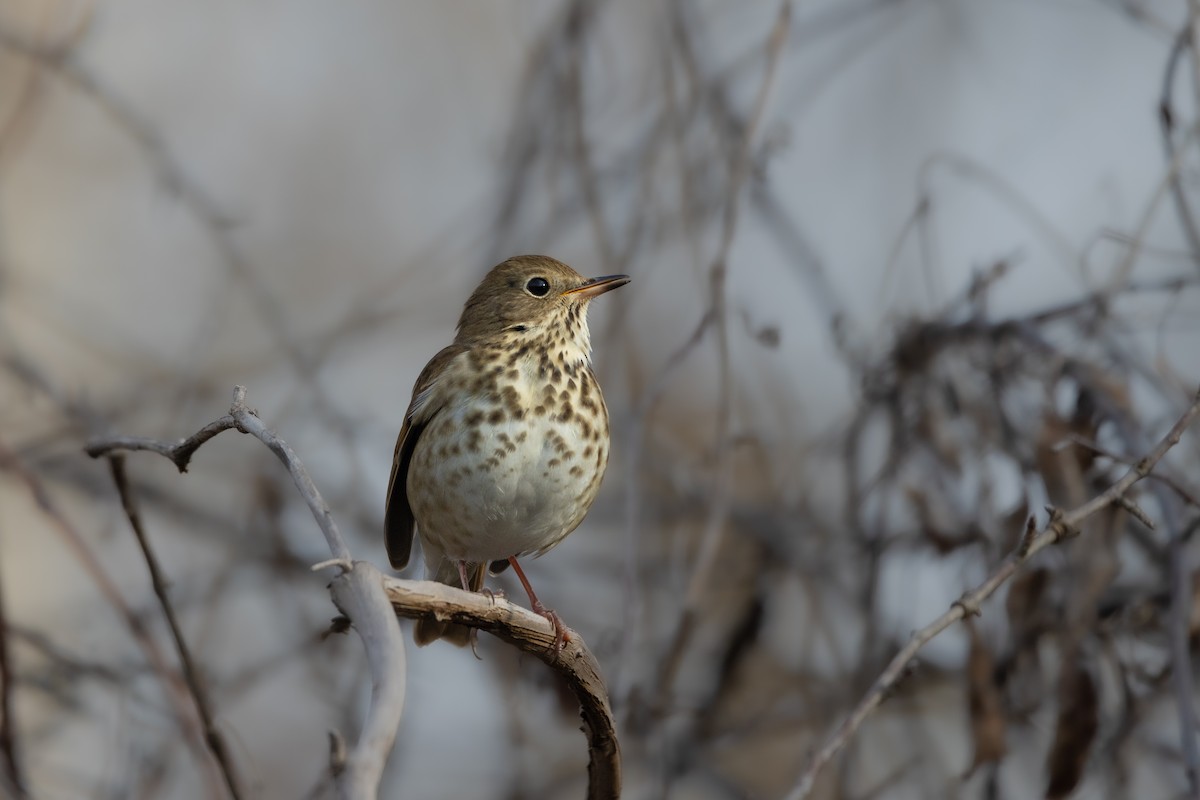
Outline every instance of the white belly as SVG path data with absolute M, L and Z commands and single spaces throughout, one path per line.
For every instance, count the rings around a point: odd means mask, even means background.
M 408 477 L 408 494 L 421 539 L 450 559 L 480 563 L 547 551 L 579 525 L 596 495 L 608 458 L 607 424 L 588 429 L 576 420 L 559 421 L 554 413 L 526 414 L 522 420 L 510 419 L 467 426 L 468 417 L 493 411 L 494 407 L 462 406 L 444 409 L 423 431 L 414 451 Z

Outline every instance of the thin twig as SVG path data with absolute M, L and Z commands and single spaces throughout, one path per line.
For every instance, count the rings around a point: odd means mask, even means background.
M 60 510 L 38 478 L 23 465 L 13 452 L 0 443 L 0 468 L 13 472 L 24 482 L 38 507 L 50 519 L 58 533 L 83 567 L 110 606 L 117 612 L 154 671 L 167 687 L 177 723 L 188 741 L 202 759 L 206 751 L 188 699 L 186 689 L 153 638 L 122 596 L 116 582 L 108 573 L 87 544 L 83 537 Z M 206 777 L 213 781 L 212 794 L 217 794 L 219 785 L 211 771 L 205 771 Z
M 581 637 L 573 630 L 561 652 L 555 649 L 555 631 L 547 619 L 499 597 L 492 598 L 432 581 L 413 581 L 388 578 L 383 584 L 396 613 L 414 619 L 424 618 L 463 624 L 492 633 L 499 638 L 537 657 L 561 676 L 580 704 L 589 750 L 589 800 L 606 800 L 619 797 L 621 785 L 620 750 L 606 688 L 597 663 Z
M 1129 466 L 1133 463 L 1133 459 L 1126 457 L 1100 445 L 1096 442 L 1077 434 L 1072 434 L 1065 440 L 1064 445 L 1073 444 L 1082 447 L 1122 465 Z M 1157 472 L 1147 476 L 1150 480 L 1162 483 L 1176 493 L 1183 500 L 1196 508 L 1200 508 L 1200 499 L 1178 481 L 1166 474 Z M 1056 450 L 1061 446 L 1056 445 Z
M 1185 527 L 1182 523 L 1178 497 L 1159 487 L 1158 497 L 1164 524 L 1169 538 L 1169 579 L 1171 602 L 1168 614 L 1168 633 L 1172 667 L 1172 682 L 1177 702 L 1181 750 L 1191 798 L 1200 798 L 1200 750 L 1197 745 L 1197 736 L 1200 730 L 1195 703 L 1191 648 L 1191 618 L 1195 601 L 1191 569 L 1188 564 Z
M 1183 52 L 1194 39 L 1196 19 L 1194 9 L 1176 37 L 1165 70 L 1159 104 L 1159 121 L 1165 153 L 1168 163 L 1174 163 L 1177 158 L 1174 136 L 1175 122 L 1171 97 L 1175 74 Z M 1193 261 L 1200 261 L 1200 235 L 1178 170 L 1172 169 L 1169 175 L 1170 188 L 1180 222 L 1192 253 Z M 1197 57 L 1193 51 L 1193 61 Z
M 20 764 L 17 741 L 18 737 L 17 728 L 13 708 L 13 696 L 15 689 L 15 675 L 10 654 L 10 630 L 5 605 L 3 580 L 0 580 L 0 756 L 3 763 L 3 781 L 0 786 L 6 786 L 16 797 L 23 798 L 28 796 Z M 0 570 L 0 579 L 3 577 L 3 570 Z
M 401 633 L 382 589 L 382 573 L 366 562 L 351 562 L 349 551 L 329 509 L 303 465 L 289 445 L 268 428 L 246 404 L 246 388 L 236 386 L 229 415 L 207 425 L 191 437 L 174 444 L 133 437 L 102 438 L 90 442 L 85 450 L 95 458 L 123 449 L 147 450 L 171 459 L 182 471 L 194 450 L 220 432 L 234 427 L 259 439 L 283 462 L 321 529 L 336 565 L 343 571 L 330 585 L 335 604 L 350 618 L 365 648 L 372 681 L 371 700 L 359 739 L 343 763 L 332 764 L 337 797 L 347 800 L 366 800 L 376 797 L 387 757 L 390 753 L 404 708 L 406 669 Z
M 211 703 L 205 687 L 196 667 L 168 593 L 167 583 L 156 555 L 147 536 L 126 475 L 124 454 L 109 455 L 110 471 L 124 510 L 145 560 L 150 576 L 152 587 L 168 624 L 179 658 L 184 679 L 190 692 L 203 728 L 204 739 L 222 774 L 231 797 L 237 800 L 243 796 L 238 784 L 234 764 L 224 737 L 215 724 Z
M 1048 522 L 1025 548 L 1010 555 L 984 582 L 965 594 L 938 618 L 912 635 L 909 643 L 896 654 L 857 705 L 812 757 L 792 791 L 787 796 L 787 800 L 801 800 L 809 796 L 819 773 L 846 745 L 869 715 L 878 707 L 904 674 L 911 661 L 927 643 L 957 621 L 980 613 L 982 603 L 1000 588 L 1030 559 L 1040 551 L 1062 540 L 1079 534 L 1081 522 L 1112 505 L 1135 484 L 1147 476 L 1168 451 L 1178 443 L 1184 432 L 1200 413 L 1200 391 L 1192 404 L 1157 445 L 1102 494 L 1068 512 L 1053 511 Z
M 716 430 L 714 437 L 716 458 L 712 505 L 700 540 L 699 551 L 689 579 L 682 610 L 658 674 L 656 694 L 662 703 L 667 701 L 671 686 L 694 629 L 696 614 L 709 583 L 723 537 L 732 494 L 732 379 L 728 336 L 726 291 L 729 256 L 737 229 L 742 187 L 749 174 L 754 138 L 763 118 L 787 35 L 791 17 L 791 2 L 783 2 L 768 37 L 764 75 L 749 116 L 733 163 L 722 223 L 721 238 L 709 272 L 711 323 L 716 331 L 718 350 L 718 392 Z
M 198 432 L 187 438 L 173 443 L 142 437 L 118 436 L 92 441 L 85 447 L 85 451 L 90 457 L 97 458 L 119 451 L 148 451 L 157 453 L 171 460 L 182 474 L 186 472 L 191 459 L 197 449 L 209 440 L 224 431 L 238 426 L 232 415 L 227 415 L 201 428 Z

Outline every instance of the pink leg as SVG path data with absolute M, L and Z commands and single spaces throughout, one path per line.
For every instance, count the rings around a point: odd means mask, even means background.
M 554 628 L 555 634 L 554 648 L 556 652 L 561 652 L 564 645 L 570 638 L 566 628 L 557 613 L 545 607 L 537 597 L 515 557 L 510 557 L 508 560 L 528 595 L 533 611 L 549 620 Z

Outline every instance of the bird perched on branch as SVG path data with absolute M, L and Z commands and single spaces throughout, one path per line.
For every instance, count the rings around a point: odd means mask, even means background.
M 516 559 L 548 552 L 579 525 L 595 498 L 609 459 L 609 426 L 607 409 L 591 365 L 587 310 L 592 298 L 630 282 L 624 274 L 587 280 L 568 266 L 550 257 L 530 255 L 511 258 L 491 270 L 466 302 L 453 343 L 434 356 L 418 377 L 395 449 L 385 516 L 386 544 L 391 565 L 398 570 L 408 565 L 414 530 L 420 535 L 427 572 L 434 580 L 481 592 L 487 566 L 496 572 L 511 564 L 527 593 L 533 610 L 549 619 L 555 630 L 555 646 L 561 648 L 568 635 L 559 617 L 540 602 Z M 413 631 L 418 645 L 444 638 L 462 646 L 471 639 L 468 627 L 422 618 Z

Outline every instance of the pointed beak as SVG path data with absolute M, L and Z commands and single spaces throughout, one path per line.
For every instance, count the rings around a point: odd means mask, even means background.
M 581 286 L 563 292 L 562 296 L 573 296 L 582 299 L 590 299 L 609 291 L 620 287 L 630 282 L 631 278 L 627 275 L 613 275 L 595 278 L 589 280 Z

